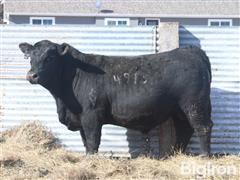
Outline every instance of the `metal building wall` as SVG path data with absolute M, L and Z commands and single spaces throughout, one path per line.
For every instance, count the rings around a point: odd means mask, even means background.
M 0 93 L 1 105 L 0 114 L 1 130 L 20 124 L 24 120 L 38 120 L 48 127 L 55 134 L 59 137 L 63 144 L 65 144 L 68 149 L 85 152 L 79 133 L 70 131 L 63 125 L 59 123 L 56 111 L 55 101 L 47 90 L 38 85 L 30 85 L 25 79 L 26 73 L 29 69 L 29 60 L 24 59 L 17 45 L 22 42 L 34 43 L 44 39 L 52 40 L 54 42 L 61 43 L 66 42 L 83 52 L 110 55 L 134 55 L 154 53 L 156 40 L 155 35 L 156 30 L 152 27 L 95 27 L 91 26 L 87 27 L 77 26 L 15 26 L 1 25 L 0 44 Z M 107 125 L 103 127 L 100 152 L 113 152 L 115 156 L 119 154 L 129 156 L 129 151 L 133 156 L 145 150 L 145 143 L 144 139 L 140 133 L 115 126 Z M 152 134 L 152 141 L 155 148 L 158 141 Z
M 43 39 L 49 39 L 55 42 L 67 42 L 82 51 L 88 53 L 96 53 L 110 55 L 133 55 L 155 53 L 155 43 L 156 38 L 155 29 L 150 27 L 129 27 L 125 28 L 62 26 L 47 27 L 21 26 L 1 26 L 0 43 L 0 56 L 1 60 L 0 71 L 0 90 L 1 108 L 0 113 L 1 129 L 8 128 L 19 123 L 23 120 L 39 120 L 51 129 L 62 141 L 66 145 L 68 149 L 79 151 L 84 151 L 82 143 L 79 134 L 67 130 L 65 126 L 59 123 L 57 117 L 55 103 L 50 94 L 44 89 L 37 85 L 30 85 L 25 79 L 25 75 L 29 67 L 29 61 L 24 59 L 18 48 L 18 44 L 24 41 L 33 43 Z M 213 76 L 212 91 L 211 95 L 212 101 L 212 117 L 214 124 L 212 138 L 212 151 L 219 153 L 232 153 L 236 154 L 240 152 L 240 55 L 239 51 L 240 47 L 240 29 L 235 27 L 227 28 L 220 28 L 198 27 L 180 27 L 180 46 L 192 44 L 200 46 L 205 50 L 210 59 L 212 66 Z M 146 145 L 142 135 L 138 132 L 130 131 L 120 127 L 107 125 L 103 127 L 102 135 L 103 133 L 100 149 L 101 152 L 108 152 L 112 151 L 115 155 L 121 154 L 122 155 L 137 154 L 141 151 L 145 151 Z M 150 146 L 150 150 L 157 152 L 159 139 L 153 130 L 151 137 Z M 193 137 L 189 146 L 189 151 L 194 152 L 198 152 L 199 150 L 197 138 Z
M 240 28 L 238 27 L 225 28 L 219 27 L 215 28 L 211 27 L 201 27 L 188 26 L 180 28 L 180 46 L 182 47 L 188 45 L 196 45 L 205 50 L 210 60 L 211 64 L 213 78 L 211 88 L 212 115 L 212 119 L 214 123 L 211 141 L 212 152 L 221 153 L 231 153 L 238 154 L 240 151 Z M 191 144 L 189 147 L 189 151 L 197 152 L 199 148 L 197 139 L 194 136 L 191 140 Z

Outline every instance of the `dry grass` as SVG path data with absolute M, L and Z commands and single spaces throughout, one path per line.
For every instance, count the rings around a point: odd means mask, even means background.
M 181 154 L 177 154 L 164 160 L 162 159 L 159 160 L 146 157 L 141 157 L 134 159 L 126 159 L 122 158 L 118 159 L 112 159 L 101 156 L 85 156 L 81 154 L 68 151 L 61 147 L 56 139 L 47 129 L 37 122 L 30 123 L 30 122 L 21 125 L 10 130 L 1 133 L 0 145 L 1 145 L 0 163 L 1 169 L 0 173 L 1 179 L 66 179 L 77 180 L 100 179 L 113 180 L 142 179 L 146 180 L 153 179 L 157 180 L 178 179 L 227 179 L 236 180 L 240 179 L 240 156 L 224 156 L 220 158 L 202 159 L 197 156 L 188 156 Z

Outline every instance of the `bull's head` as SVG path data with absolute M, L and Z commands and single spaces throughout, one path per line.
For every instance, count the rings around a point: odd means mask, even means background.
M 29 44 L 27 43 L 23 43 L 19 44 L 19 47 L 24 54 L 25 56 L 30 58 L 31 69 L 28 72 L 26 78 L 30 83 L 35 84 L 40 84 L 46 88 L 48 89 L 58 83 L 61 74 L 62 66 L 63 56 L 67 54 L 69 48 L 68 44 L 63 43 L 61 45 L 45 40 L 38 42 L 34 45 Z

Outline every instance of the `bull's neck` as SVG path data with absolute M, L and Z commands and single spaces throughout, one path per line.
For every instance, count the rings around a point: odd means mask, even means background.
M 61 100 L 68 110 L 69 109 L 72 113 L 76 114 L 80 114 L 82 112 L 82 108 L 80 104 L 77 100 L 75 96 L 74 95 L 70 93 L 71 94 L 65 94 L 57 95 L 53 93 L 51 93 L 54 98 L 55 98 L 56 102 L 59 100 Z
M 63 65 L 63 69 L 61 75 L 61 79 L 58 81 L 59 83 L 57 88 L 54 88 L 55 90 L 50 91 L 56 101 L 59 99 L 63 102 L 66 107 L 73 113 L 75 114 L 79 114 L 82 112 L 82 108 L 75 95 L 74 90 L 74 84 L 76 76 L 76 69 L 73 65 L 69 59 Z

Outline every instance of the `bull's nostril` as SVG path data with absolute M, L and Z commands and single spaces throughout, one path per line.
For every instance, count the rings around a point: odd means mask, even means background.
M 32 75 L 33 80 L 34 79 L 38 77 L 39 76 L 35 73 L 33 74 Z
M 39 77 L 38 76 L 36 73 L 28 73 L 26 77 L 26 79 L 30 81 L 35 80 Z
M 36 73 L 28 72 L 26 78 L 31 84 L 37 84 L 39 79 L 38 75 Z

